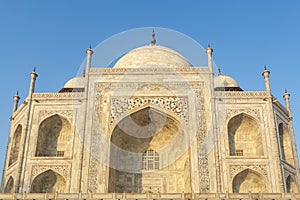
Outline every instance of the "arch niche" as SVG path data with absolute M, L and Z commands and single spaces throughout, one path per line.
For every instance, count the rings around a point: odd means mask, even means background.
M 10 153 L 9 162 L 8 166 L 12 165 L 13 163 L 17 161 L 19 152 L 20 140 L 21 139 L 22 127 L 21 125 L 18 125 L 16 131 L 15 130 L 14 134 L 11 147 Z
M 33 193 L 48 193 L 57 192 L 61 193 L 65 192 L 66 184 L 66 182 L 64 178 L 59 174 L 51 170 L 48 170 L 35 177 L 32 183 L 30 192 Z
M 64 157 L 66 151 L 71 148 L 69 148 L 70 143 L 70 139 L 71 125 L 69 121 L 63 117 L 59 115 L 56 114 L 47 118 L 41 123 L 39 127 L 37 144 L 36 149 L 36 156 L 54 157 L 56 156 L 60 157 Z
M 242 113 L 235 116 L 229 120 L 228 125 L 228 132 L 229 150 L 230 156 L 263 156 L 263 149 L 261 132 L 260 130 L 258 121 L 249 115 Z
M 293 157 L 291 143 L 290 136 L 288 130 L 283 124 L 284 123 L 280 123 L 278 126 L 279 136 L 279 140 L 281 153 L 282 159 L 289 163 L 289 164 L 293 165 Z
M 267 186 L 262 176 L 258 173 L 252 170 L 248 169 L 245 170 L 237 174 L 234 178 L 232 183 L 232 187 L 233 193 L 247 193 L 249 192 L 254 193 L 267 192 Z
M 296 183 L 293 177 L 290 176 L 292 175 L 289 175 L 286 180 L 286 192 L 289 193 L 298 193 L 298 188 Z
M 4 193 L 13 193 L 14 191 L 14 181 L 12 177 L 11 176 L 8 180 L 4 190 Z
M 138 193 L 150 191 L 171 192 L 191 192 L 190 175 L 191 170 L 189 162 L 188 143 L 186 137 L 179 121 L 170 115 L 157 109 L 150 107 L 145 107 L 126 116 L 116 125 L 111 135 L 110 152 L 109 184 L 108 188 L 108 192 L 117 192 Z M 173 155 L 180 150 L 181 154 L 177 156 Z M 170 160 L 171 157 L 175 159 Z

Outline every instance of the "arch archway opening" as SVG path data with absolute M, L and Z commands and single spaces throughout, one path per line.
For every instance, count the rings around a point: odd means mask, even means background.
M 286 192 L 289 193 L 298 193 L 298 188 L 296 183 L 294 179 L 289 175 L 286 180 Z
M 14 181 L 12 177 L 11 176 L 8 180 L 4 190 L 4 193 L 13 193 L 14 191 Z
M 131 114 L 122 119 L 115 127 L 111 136 L 110 158 L 109 181 L 109 185 L 108 192 L 115 192 L 120 193 L 124 192 L 131 193 L 138 193 L 150 191 L 171 192 L 180 192 L 184 191 L 191 192 L 190 179 L 190 171 L 188 147 L 188 143 L 179 121 L 165 113 L 150 107 L 146 107 Z M 182 152 L 179 155 L 178 151 Z
M 246 114 L 243 113 L 236 116 L 229 120 L 228 125 L 228 134 L 229 148 L 229 152 L 230 156 L 263 156 L 263 149 L 261 132 L 260 131 L 258 122 L 252 117 Z
M 288 129 L 282 124 L 284 123 L 280 123 L 278 126 L 279 136 L 279 143 L 281 152 L 281 156 L 283 160 L 284 160 L 288 163 L 293 166 L 294 165 L 293 158 L 291 143 L 290 135 L 289 134 Z
M 36 156 L 55 157 L 55 156 L 60 157 L 64 157 L 66 153 L 68 153 L 70 142 L 70 138 L 71 126 L 70 122 L 66 119 L 56 114 L 50 117 L 49 117 L 42 122 L 39 127 L 37 144 L 36 149 Z
M 246 169 L 235 176 L 232 183 L 232 187 L 233 193 L 247 193 L 249 192 L 254 193 L 267 192 L 267 186 L 262 176 L 259 174 L 253 171 L 252 170 Z
M 57 192 L 61 193 L 65 192 L 66 184 L 66 182 L 64 178 L 59 174 L 51 170 L 48 170 L 35 177 L 32 183 L 30 192 L 33 193 L 48 193 Z
M 13 139 L 10 152 L 9 162 L 8 166 L 12 165 L 14 163 L 18 160 L 19 149 L 21 137 L 22 131 L 22 126 L 20 125 L 18 125 L 13 137 Z

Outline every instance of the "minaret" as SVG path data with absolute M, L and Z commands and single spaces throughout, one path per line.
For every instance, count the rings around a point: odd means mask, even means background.
M 212 54 L 213 50 L 210 46 L 210 44 L 208 44 L 208 46 L 206 50 L 206 51 L 208 58 L 208 67 L 211 73 L 213 73 L 212 58 Z
M 271 93 L 270 84 L 269 77 L 270 71 L 266 69 L 268 68 L 265 66 L 264 67 L 264 72 L 262 74 L 263 78 L 264 76 L 265 83 L 266 91 L 269 97 L 270 95 L 271 97 Z
M 18 106 L 18 105 L 20 98 L 18 94 L 18 90 L 16 93 L 17 94 L 13 96 L 14 103 L 13 108 L 12 114 L 13 113 L 17 110 Z
M 286 89 L 285 92 L 283 96 L 284 99 L 286 104 L 286 108 L 288 112 L 289 116 L 289 119 L 292 120 L 293 118 L 291 114 L 290 101 L 290 95 L 287 91 Z
M 213 50 L 210 46 L 210 44 L 208 44 L 206 51 L 208 58 L 208 67 L 210 74 L 209 73 L 210 85 L 211 97 L 212 101 L 211 102 L 212 122 L 213 126 L 212 133 L 214 138 L 212 139 L 215 141 L 214 150 L 215 162 L 216 168 L 215 166 L 216 180 L 216 190 L 218 193 L 222 191 L 222 186 L 221 181 L 222 183 L 220 172 L 221 171 L 220 166 L 220 145 L 218 137 L 218 129 L 216 120 L 217 120 L 216 106 L 216 102 L 214 88 L 214 75 L 213 71 L 212 54 Z
M 28 96 L 31 100 L 32 97 L 33 92 L 34 94 L 35 84 L 36 79 L 38 76 L 36 72 L 36 69 L 34 66 L 34 69 L 30 74 L 31 79 L 30 84 L 30 86 Z
M 153 28 L 152 36 L 151 45 L 151 46 L 155 46 L 156 44 L 155 33 Z
M 86 51 L 87 56 L 86 61 L 86 68 L 85 73 L 89 73 L 89 69 L 91 68 L 91 64 L 93 51 L 91 47 L 91 44 L 88 49 Z

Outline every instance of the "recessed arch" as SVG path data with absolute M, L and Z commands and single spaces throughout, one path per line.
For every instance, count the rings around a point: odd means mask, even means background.
M 246 169 L 239 173 L 233 178 L 232 185 L 232 189 L 233 193 L 249 193 L 247 192 L 255 193 L 266 192 L 268 191 L 266 182 L 265 181 L 263 177 L 258 173 L 250 169 Z
M 289 193 L 298 193 L 298 188 L 296 183 L 294 179 L 291 175 L 287 175 L 289 176 L 286 178 L 286 192 Z
M 4 193 L 13 193 L 14 191 L 14 179 L 10 176 L 6 184 L 4 191 Z
M 279 138 L 279 144 L 281 152 L 281 158 L 287 162 L 292 165 L 294 165 L 293 158 L 291 143 L 291 141 L 289 133 L 287 127 L 282 123 L 281 122 L 278 126 Z
M 132 192 L 137 193 L 144 192 L 146 188 L 158 189 L 163 192 L 167 192 L 169 191 L 160 186 L 164 184 L 167 189 L 167 184 L 175 184 L 172 192 L 186 191 L 190 190 L 190 186 L 184 184 L 187 177 L 183 177 L 191 171 L 188 165 L 185 170 L 185 165 L 171 172 L 178 176 L 175 182 L 168 179 L 171 175 L 171 173 L 168 169 L 168 157 L 171 152 L 170 151 L 177 148 L 182 150 L 181 158 L 183 163 L 188 159 L 186 136 L 185 135 L 180 122 L 173 117 L 166 113 L 150 106 L 147 106 L 136 110 L 120 120 L 113 130 L 111 135 L 110 152 L 109 186 L 108 192 Z M 156 152 L 155 157 L 160 163 L 153 163 L 153 166 L 160 166 L 155 169 L 149 171 L 143 169 L 143 158 L 145 152 Z M 153 185 L 153 177 L 158 177 L 156 185 Z M 160 178 L 164 176 L 164 180 Z M 188 172 L 184 173 L 186 169 Z M 157 186 L 160 188 L 155 188 Z
M 53 157 L 57 156 L 60 157 L 64 157 L 67 151 L 69 150 L 71 133 L 71 125 L 69 121 L 65 118 L 57 114 L 55 114 L 43 120 L 39 126 L 37 142 L 36 151 L 36 156 L 40 156 Z
M 14 133 L 12 142 L 11 147 L 9 161 L 8 165 L 10 166 L 11 165 L 17 161 L 20 147 L 20 143 L 22 132 L 22 126 L 19 124 L 16 129 Z
M 262 137 L 259 124 L 257 120 L 248 114 L 242 113 L 239 114 L 231 118 L 228 122 L 227 128 L 228 132 L 228 136 L 229 152 L 230 156 L 249 156 L 253 157 L 258 156 L 263 156 L 263 152 Z
M 64 178 L 58 173 L 54 171 L 50 170 L 48 170 L 44 172 L 35 177 L 32 183 L 30 192 L 33 193 L 48 193 L 57 192 L 61 193 L 65 192 L 66 188 L 66 182 Z

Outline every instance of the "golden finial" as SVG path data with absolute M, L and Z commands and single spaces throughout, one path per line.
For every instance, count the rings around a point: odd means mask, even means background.
M 151 44 L 152 46 L 156 45 L 156 42 L 154 29 L 153 28 L 152 37 Z

